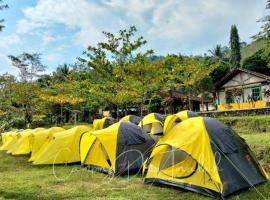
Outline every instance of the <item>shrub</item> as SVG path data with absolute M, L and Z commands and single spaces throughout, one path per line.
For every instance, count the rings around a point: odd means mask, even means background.
M 13 123 L 12 121 L 12 127 L 16 129 L 24 129 L 26 125 L 25 122 L 24 118 L 20 117 L 16 117 L 18 118 L 14 118 L 12 119 Z
M 223 117 L 217 118 L 221 121 L 231 127 L 237 132 L 241 134 L 246 134 L 259 133 L 270 132 L 270 125 L 269 127 L 270 121 L 270 116 L 243 116 L 239 117 Z

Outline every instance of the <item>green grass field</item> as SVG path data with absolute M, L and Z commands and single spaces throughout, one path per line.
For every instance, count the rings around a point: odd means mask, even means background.
M 33 166 L 27 162 L 28 158 L 27 156 L 19 156 L 15 157 L 9 155 L 4 152 L 0 152 L 0 199 L 24 199 L 26 200 L 35 199 L 98 199 L 102 200 L 113 199 L 117 200 L 120 199 L 145 199 L 149 200 L 156 199 L 186 199 L 190 200 L 201 199 L 209 199 L 209 198 L 190 192 L 183 191 L 173 188 L 159 187 L 143 184 L 142 177 L 120 177 L 112 178 L 101 173 L 94 172 L 87 170 L 79 165 L 57 166 L 54 168 L 51 166 Z M 232 199 L 263 199 L 259 193 L 261 193 L 266 199 L 270 199 L 270 182 L 240 193 L 229 198 Z M 270 138 L 268 134 L 256 134 L 254 135 L 244 135 L 244 137 L 251 147 L 270 145 Z M 265 161 L 263 156 L 260 161 L 264 163 Z M 255 149 L 256 154 L 260 152 Z

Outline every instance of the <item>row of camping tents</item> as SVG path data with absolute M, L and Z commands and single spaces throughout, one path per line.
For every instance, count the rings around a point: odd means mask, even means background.
M 243 139 L 227 126 L 212 118 L 199 117 L 195 112 L 183 111 L 166 117 L 157 113 L 150 114 L 141 119 L 132 115 L 126 116 L 115 124 L 113 118 L 106 118 L 95 120 L 93 124 L 93 129 L 87 126 L 77 126 L 67 130 L 57 127 L 47 129 L 41 128 L 12 132 L 2 133 L 2 140 L 3 144 L 0 148 L 13 155 L 31 154 L 29 161 L 35 165 L 44 164 L 58 164 L 79 162 L 91 169 L 114 175 L 121 175 L 142 172 L 146 183 L 167 185 L 185 189 L 213 197 L 222 198 L 241 190 L 265 182 L 269 179 L 268 175 L 259 163 Z

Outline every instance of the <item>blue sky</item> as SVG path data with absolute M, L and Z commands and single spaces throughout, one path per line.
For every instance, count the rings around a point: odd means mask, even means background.
M 217 44 L 228 45 L 230 25 L 235 24 L 238 26 L 240 37 L 242 41 L 251 42 L 250 37 L 259 31 L 260 24 L 256 21 L 266 14 L 265 5 L 267 0 L 148 0 L 5 0 L 9 5 L 10 8 L 0 13 L 0 17 L 5 19 L 6 28 L 0 34 L 0 74 L 7 72 L 17 74 L 16 69 L 11 66 L 9 61 L 7 55 L 17 55 L 23 52 L 37 52 L 42 53 L 43 62 L 48 66 L 47 73 L 49 73 L 56 68 L 59 64 L 68 63 L 73 63 L 76 59 L 89 44 L 93 45 L 104 39 L 100 31 L 107 30 L 105 31 L 115 32 L 123 28 L 127 28 L 132 25 L 136 26 L 140 35 L 143 35 L 148 42 L 146 48 L 150 48 L 154 49 L 157 55 L 165 55 L 169 53 L 196 54 L 203 54 Z

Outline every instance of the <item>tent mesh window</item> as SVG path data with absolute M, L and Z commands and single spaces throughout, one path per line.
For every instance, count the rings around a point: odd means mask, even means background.
M 170 147 L 168 147 L 166 151 L 162 152 L 163 156 L 161 162 L 160 161 L 159 171 L 168 176 L 178 178 L 186 178 L 194 174 L 197 169 L 198 165 L 196 161 L 189 155 L 185 152 L 181 150 Z

